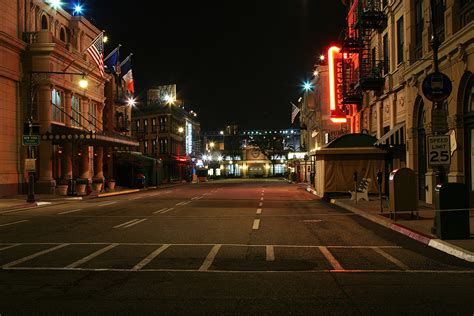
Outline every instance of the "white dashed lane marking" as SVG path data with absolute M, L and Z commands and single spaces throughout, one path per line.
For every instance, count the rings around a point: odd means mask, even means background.
M 68 214 L 71 213 L 80 211 L 83 209 L 73 209 L 75 210 L 66 211 L 58 213 L 58 215 Z
M 253 230 L 257 230 L 259 229 L 260 219 L 255 219 L 253 223 L 253 227 L 252 228 Z
M 25 222 L 27 222 L 30 220 L 19 220 L 21 221 L 17 221 L 4 224 L 0 224 L 0 227 L 8 226 L 17 224 Z
M 261 214 L 262 213 L 262 209 L 260 208 L 258 208 L 256 214 Z

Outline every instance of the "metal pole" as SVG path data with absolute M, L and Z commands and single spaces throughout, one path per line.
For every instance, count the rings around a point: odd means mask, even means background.
M 33 100 L 34 96 L 33 89 L 34 89 L 33 84 L 33 78 L 31 72 L 30 75 L 30 92 L 29 90 L 30 98 L 30 117 L 28 121 L 29 127 L 29 134 L 31 137 L 33 130 Z M 28 172 L 28 191 L 27 202 L 35 202 L 34 181 L 34 172 L 30 170 Z M 34 155 L 32 146 L 30 144 L 28 147 L 28 158 L 30 159 L 34 159 Z

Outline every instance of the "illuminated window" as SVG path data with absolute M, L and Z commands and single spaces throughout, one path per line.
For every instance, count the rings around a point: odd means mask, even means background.
M 143 123 L 144 127 L 144 132 L 148 132 L 148 119 L 144 119 Z
M 97 103 L 93 102 L 90 102 L 89 105 L 88 119 L 89 123 L 89 129 L 94 131 L 96 130 L 97 122 Z
M 138 132 L 140 129 L 140 120 L 136 120 L 135 125 L 135 130 Z
M 71 122 L 71 126 L 75 127 L 79 127 L 81 122 L 81 103 L 79 98 L 75 96 L 72 96 L 72 111 L 71 115 L 72 117 Z
M 64 106 L 61 94 L 58 90 L 54 89 L 52 91 L 52 120 L 56 122 L 65 123 Z

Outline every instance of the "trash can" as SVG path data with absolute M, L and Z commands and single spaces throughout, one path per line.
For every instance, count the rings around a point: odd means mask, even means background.
M 417 182 L 416 175 L 413 170 L 406 168 L 402 168 L 393 171 L 390 173 L 389 182 L 389 211 L 395 215 L 395 212 L 409 212 L 418 211 L 418 201 Z
M 469 208 L 469 194 L 466 185 L 462 183 L 445 183 L 436 186 L 435 191 L 435 210 L 436 208 L 435 223 L 436 235 L 441 239 L 470 239 Z

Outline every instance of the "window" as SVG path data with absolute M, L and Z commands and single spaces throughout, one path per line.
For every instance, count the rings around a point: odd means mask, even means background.
M 66 42 L 66 34 L 64 28 L 61 28 L 60 31 L 60 39 L 62 42 Z
M 165 132 L 167 128 L 166 126 L 167 124 L 167 118 L 163 116 L 159 118 L 160 128 L 160 132 Z
M 152 118 L 152 132 L 156 132 L 156 118 Z
M 143 122 L 144 127 L 144 131 L 145 133 L 148 132 L 148 119 L 144 119 Z
M 471 0 L 460 0 L 460 27 L 462 28 L 468 24 L 473 20 L 474 20 L 474 2 Z
M 156 139 L 153 139 L 152 142 L 152 154 L 156 154 L 157 148 L 157 143 Z
M 136 120 L 135 129 L 137 132 L 140 130 L 140 120 Z
M 383 69 L 384 71 L 384 75 L 386 75 L 388 74 L 390 70 L 389 57 L 389 49 L 388 34 L 385 34 L 383 37 L 383 57 L 384 65 Z
M 160 153 L 167 153 L 167 149 L 168 141 L 166 138 L 161 138 L 159 139 Z
M 414 55 L 415 59 L 420 59 L 422 56 L 422 34 L 424 25 L 423 12 L 423 0 L 415 0 L 415 34 L 414 51 Z
M 47 15 L 42 15 L 41 20 L 41 30 L 47 30 L 48 28 L 48 20 L 46 16 Z
M 397 63 L 399 64 L 403 62 L 404 60 L 404 25 L 403 16 L 398 19 L 397 24 Z
M 434 0 L 430 2 L 433 4 L 432 11 L 432 21 L 434 32 L 440 42 L 444 42 L 444 20 L 445 4 L 445 0 Z
M 71 122 L 71 126 L 75 127 L 79 127 L 81 123 L 81 105 L 80 100 L 78 97 L 74 96 L 72 96 L 72 109 L 71 118 L 72 116 Z
M 62 101 L 62 97 L 60 92 L 58 90 L 54 89 L 52 91 L 52 120 L 56 122 L 64 123 L 65 121 L 64 109 L 64 105 Z
M 97 103 L 93 102 L 90 102 L 89 105 L 89 114 L 88 112 L 89 128 L 91 130 L 96 130 L 97 122 Z
M 148 152 L 148 142 L 146 139 L 143 143 L 144 154 L 147 154 Z

